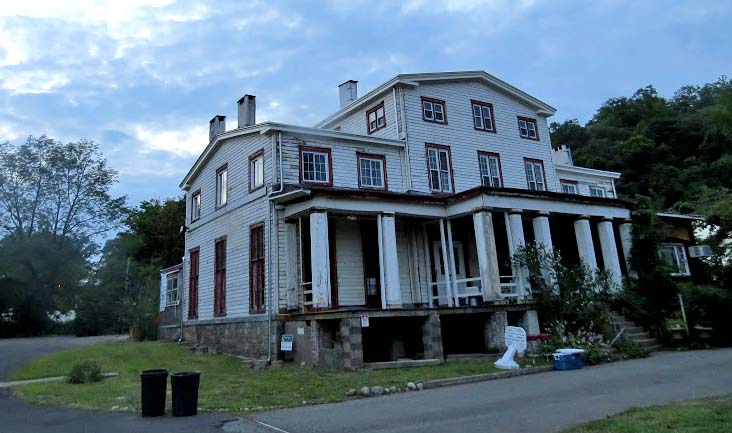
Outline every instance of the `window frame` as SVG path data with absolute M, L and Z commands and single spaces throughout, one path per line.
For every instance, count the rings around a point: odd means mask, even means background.
M 481 185 L 486 187 L 497 188 L 504 188 L 504 183 L 502 173 L 501 161 L 500 156 L 498 153 L 479 150 L 477 152 L 478 156 L 479 170 L 481 181 Z M 484 157 L 489 159 L 489 163 L 491 158 L 495 158 L 497 161 L 498 176 L 499 182 L 499 186 L 485 185 L 484 180 L 484 175 L 482 171 L 481 158 L 485 158 Z M 489 178 L 494 177 L 489 174 Z M 490 171 L 490 163 L 488 166 Z
M 431 143 L 425 143 L 425 159 L 428 177 L 428 184 L 432 193 L 454 193 L 455 189 L 453 165 L 451 155 L 451 151 L 450 146 Z M 450 179 L 449 183 L 451 190 L 446 192 L 444 189 L 434 189 L 432 183 L 431 169 L 430 165 L 429 152 L 430 149 L 435 149 L 438 153 L 438 165 L 439 163 L 439 152 L 442 151 L 446 152 L 447 156 L 449 175 Z M 439 167 L 437 172 L 440 172 Z
M 589 188 L 590 195 L 591 197 L 600 198 L 607 198 L 607 192 L 605 188 L 600 186 L 590 185 Z M 602 195 L 595 195 L 593 194 L 593 190 L 597 190 L 602 192 Z
M 214 309 L 213 314 L 214 317 L 222 317 L 226 316 L 226 286 L 227 240 L 226 236 L 216 238 L 214 245 L 214 300 L 213 305 Z M 220 248 L 224 251 L 221 255 L 219 252 L 219 245 L 224 245 Z
M 546 173 L 543 160 L 530 158 L 524 158 L 524 175 L 526 176 L 527 184 L 527 188 L 531 191 L 548 191 L 548 185 L 546 179 Z M 531 183 L 526 175 L 526 166 L 528 163 L 537 164 L 541 167 L 543 184 L 543 189 L 531 189 L 530 185 Z M 535 178 L 535 172 L 532 167 L 532 172 Z M 533 182 L 536 183 L 536 181 Z
M 660 259 L 661 258 L 660 249 L 665 247 L 666 248 L 671 247 L 673 252 L 677 267 L 676 270 L 678 271 L 682 271 L 680 267 L 682 263 L 683 263 L 685 268 L 682 272 L 671 272 L 670 275 L 677 277 L 687 277 L 691 276 L 691 271 L 690 267 L 689 258 L 687 254 L 686 247 L 683 243 L 673 242 L 666 242 L 657 244 L 657 251 Z M 683 262 L 679 258 L 679 253 L 680 250 L 683 258 Z
M 179 291 L 180 289 L 180 271 L 173 271 L 166 274 L 166 308 L 179 305 L 180 301 Z M 175 281 L 175 288 L 171 290 L 171 281 Z M 171 302 L 171 294 L 175 292 L 175 300 Z M 175 277 L 171 276 L 175 275 Z
M 299 146 L 299 163 L 300 183 L 309 185 L 332 186 L 333 181 L 332 153 L 330 148 L 306 146 Z M 306 153 L 326 154 L 328 159 L 326 167 L 327 181 L 317 181 L 305 180 L 303 154 Z
M 382 100 L 379 104 L 366 111 L 366 117 L 367 131 L 369 135 L 374 133 L 380 130 L 385 128 L 387 124 L 386 114 L 384 101 Z M 372 113 L 376 113 L 376 127 L 372 129 L 371 127 L 370 116 Z M 378 115 L 378 111 L 380 108 L 383 112 L 383 121 L 384 119 L 383 125 L 379 126 L 378 123 L 379 116 Z
M 357 168 L 358 186 L 360 189 L 375 190 L 381 190 L 386 191 L 388 188 L 388 184 L 386 164 L 386 159 L 385 155 L 379 154 L 373 154 L 369 153 L 357 152 L 356 154 L 357 164 Z M 377 160 L 381 162 L 382 182 L 383 185 L 380 187 L 365 185 L 362 183 L 361 172 L 361 159 Z
M 536 119 L 522 116 L 517 116 L 517 120 L 519 132 L 519 135 L 521 138 L 536 141 L 540 141 L 540 137 L 538 129 L 538 123 Z M 521 129 L 521 122 L 525 122 L 527 124 L 533 124 L 536 137 L 531 137 L 528 132 L 529 131 L 528 126 L 525 128 L 527 131 L 527 135 L 522 134 Z
M 191 222 L 197 221 L 201 218 L 202 210 L 202 203 L 201 188 L 195 191 L 191 195 Z M 196 210 L 198 211 L 196 216 Z
M 216 178 L 215 201 L 217 210 L 224 207 L 228 204 L 228 163 L 225 163 L 216 170 Z M 224 174 L 224 181 L 225 185 L 220 188 L 221 184 L 220 174 Z
M 471 113 L 473 121 L 473 125 L 475 130 L 493 133 L 497 133 L 496 129 L 494 111 L 493 104 L 481 101 L 471 99 Z M 479 127 L 476 125 L 475 106 L 481 107 L 481 120 L 483 124 L 483 127 Z M 487 108 L 489 111 L 491 124 L 489 129 L 485 127 L 485 118 L 482 111 L 483 108 Z
M 264 235 L 265 227 L 264 222 L 259 222 L 249 226 L 249 310 L 250 314 L 261 314 L 266 312 L 266 271 L 265 266 L 266 250 L 264 242 Z M 261 257 L 254 257 L 254 243 L 253 232 L 260 231 L 259 246 L 261 249 Z M 261 287 L 255 287 L 255 277 L 259 278 L 261 283 Z M 254 275 L 254 270 L 255 264 L 261 268 L 258 271 L 259 275 Z M 255 288 L 257 291 L 255 294 Z
M 561 192 L 565 194 L 577 195 L 581 194 L 579 192 L 579 185 L 578 181 L 564 179 L 560 179 L 560 182 Z M 564 186 L 570 186 L 574 188 L 574 192 L 568 192 L 564 191 Z
M 446 102 L 442 100 L 434 98 L 422 96 L 421 99 L 421 107 L 422 119 L 427 122 L 432 123 L 447 125 L 448 123 L 447 117 Z M 434 105 L 436 104 L 442 106 L 443 117 L 443 121 L 439 121 L 434 118 Z M 427 118 L 425 114 L 425 102 L 432 104 L 432 119 Z
M 188 320 L 196 320 L 198 317 L 198 301 L 200 274 L 200 247 L 196 247 L 189 250 L 189 267 L 188 310 Z
M 264 149 L 259 150 L 248 157 L 249 165 L 249 182 L 248 189 L 250 193 L 254 191 L 258 190 L 264 187 Z M 254 178 L 255 174 L 253 164 L 261 157 L 262 175 L 262 183 L 258 185 L 254 185 Z

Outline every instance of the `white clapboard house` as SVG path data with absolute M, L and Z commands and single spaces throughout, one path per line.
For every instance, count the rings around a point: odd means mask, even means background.
M 616 198 L 614 182 L 620 174 L 574 166 L 568 148 L 553 149 L 546 120 L 556 112 L 552 106 L 483 71 L 401 74 L 359 97 L 355 80 L 339 85 L 340 109 L 312 127 L 255 121 L 255 96 L 246 95 L 238 101 L 238 127 L 227 130 L 223 115 L 212 118 L 208 145 L 180 184 L 186 195 L 185 257 L 175 286 L 179 293 L 167 297 L 180 307 L 180 321 L 161 326 L 161 337 L 183 338 L 201 347 L 253 357 L 352 368 L 368 363 L 413 358 L 442 359 L 449 354 L 488 352 L 500 349 L 505 324 L 518 324 L 534 335 L 540 331 L 524 270 L 512 265 L 511 254 L 523 245 L 536 241 L 561 251 L 564 259 L 611 271 L 620 286 L 630 246 L 630 205 Z M 281 335 L 292 336 L 292 351 L 281 351 Z

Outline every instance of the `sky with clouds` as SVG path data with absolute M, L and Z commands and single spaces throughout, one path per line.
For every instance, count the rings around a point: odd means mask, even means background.
M 631 94 L 638 88 L 652 83 L 663 96 L 671 96 L 680 85 L 710 82 L 732 71 L 732 1 L 576 1 L 492 0 L 325 1 L 319 3 L 307 1 L 63 0 L 4 1 L 0 10 L 0 141 L 22 142 L 27 135 L 47 135 L 66 142 L 82 138 L 96 140 L 121 179 L 114 193 L 128 195 L 130 205 L 151 197 L 163 198 L 179 194 L 178 184 L 208 140 L 208 122 L 214 114 L 226 114 L 230 129 L 236 125 L 236 101 L 245 93 L 257 95 L 257 120 L 311 125 L 338 109 L 337 85 L 348 79 L 359 80 L 360 95 L 399 73 L 482 69 L 557 107 L 554 121 L 576 118 L 585 123 L 607 98 Z

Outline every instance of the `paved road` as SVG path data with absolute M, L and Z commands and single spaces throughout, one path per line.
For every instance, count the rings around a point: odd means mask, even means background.
M 189 418 L 173 418 L 169 416 L 153 419 L 140 417 L 133 414 L 103 413 L 33 405 L 19 401 L 10 397 L 9 390 L 0 389 L 0 433 L 96 433 L 100 432 L 111 433 L 144 433 L 148 432 L 161 433 L 218 433 L 222 424 L 227 421 L 231 421 L 234 417 L 218 414 L 207 414 Z M 24 361 L 56 351 L 89 345 L 102 340 L 122 339 L 119 336 L 79 338 L 71 337 L 51 337 L 20 339 L 0 339 L 0 381 L 4 380 L 7 374 Z M 252 432 L 262 433 L 253 427 Z
M 262 414 L 256 420 L 278 428 L 280 433 L 333 433 L 382 432 L 395 433 L 464 432 L 497 432 L 526 433 L 554 432 L 571 424 L 602 418 L 634 406 L 644 406 L 701 397 L 732 393 L 732 349 L 706 351 L 657 353 L 652 358 L 609 364 L 581 370 L 541 374 L 453 387 L 350 401 L 345 403 L 284 410 Z M 225 432 L 250 432 L 251 420 L 245 423 L 225 425 Z

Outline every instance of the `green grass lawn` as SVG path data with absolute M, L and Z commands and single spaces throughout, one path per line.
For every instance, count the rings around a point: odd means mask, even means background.
M 732 433 L 732 395 L 722 397 L 708 398 L 673 404 L 653 407 L 632 409 L 602 420 L 591 422 L 565 430 L 561 433 L 634 433 L 638 432 L 649 433 Z
M 29 362 L 11 374 L 10 380 L 66 375 L 77 360 L 93 359 L 100 363 L 103 372 L 114 371 L 120 373 L 119 377 L 106 379 L 97 383 L 78 385 L 56 382 L 20 386 L 13 388 L 14 395 L 29 402 L 99 410 L 111 410 L 116 406 L 122 410 L 137 411 L 140 405 L 139 373 L 144 369 L 164 368 L 172 372 L 197 370 L 201 372 L 199 406 L 205 410 L 224 410 L 236 413 L 280 407 L 343 401 L 348 389 L 375 385 L 404 387 L 408 381 L 417 381 L 496 372 L 491 360 L 454 361 L 438 366 L 381 370 L 345 371 L 287 365 L 277 368 L 258 370 L 242 367 L 238 359 L 224 355 L 197 355 L 181 345 L 161 342 L 104 342 L 88 347 L 55 353 Z

